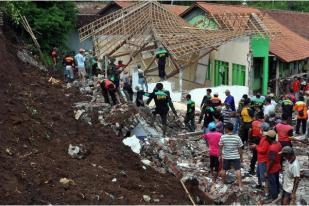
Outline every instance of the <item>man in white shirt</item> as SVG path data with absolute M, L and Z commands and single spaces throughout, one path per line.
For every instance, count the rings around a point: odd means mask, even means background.
M 275 113 L 275 105 L 271 103 L 271 98 L 269 97 L 267 97 L 265 101 L 265 105 L 264 109 L 263 113 L 264 111 L 264 116 L 267 117 L 269 117 L 271 113 Z
M 86 59 L 84 55 L 85 51 L 85 50 L 81 48 L 79 51 L 79 52 L 76 56 L 75 54 L 75 59 L 77 63 L 78 69 L 78 73 L 81 83 L 84 84 L 85 82 L 86 71 L 85 68 L 85 63 Z
M 300 178 L 300 168 L 298 160 L 297 160 L 293 150 L 290 146 L 286 146 L 282 149 L 281 153 L 283 157 L 287 160 L 285 164 L 283 178 L 283 184 L 282 188 L 283 190 L 282 199 L 281 201 L 282 205 L 295 205 L 296 201 L 296 192 L 299 184 Z

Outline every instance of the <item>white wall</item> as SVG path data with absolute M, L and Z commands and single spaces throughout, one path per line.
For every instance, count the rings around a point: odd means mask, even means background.
M 245 65 L 246 67 L 246 86 L 248 85 L 248 81 L 249 77 L 247 55 L 249 53 L 250 43 L 250 38 L 248 37 L 241 37 L 243 38 L 236 39 L 221 46 L 216 50 L 210 53 L 210 60 L 212 64 L 212 71 L 214 70 L 214 62 L 212 61 L 217 60 L 224 61 L 229 63 L 229 85 L 232 85 L 232 63 L 236 64 Z M 214 72 L 211 74 L 214 75 Z M 213 76 L 212 77 L 213 80 Z

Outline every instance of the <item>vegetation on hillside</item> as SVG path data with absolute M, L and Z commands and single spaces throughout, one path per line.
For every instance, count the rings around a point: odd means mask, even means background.
M 66 1 L 57 2 L 55 1 L 11 1 L 7 1 L 5 2 L 1 2 L 1 8 L 11 19 L 16 27 L 20 27 L 20 15 L 24 15 L 27 19 L 42 49 L 46 56 L 50 53 L 51 49 L 54 47 L 60 48 L 60 50 L 66 47 L 66 41 L 67 35 L 75 26 L 77 10 L 74 2 Z M 24 32 L 21 36 L 30 41 L 29 35 Z

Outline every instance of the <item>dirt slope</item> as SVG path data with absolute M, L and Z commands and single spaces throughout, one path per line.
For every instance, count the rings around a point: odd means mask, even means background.
M 141 197 L 145 194 L 160 200 L 159 204 L 188 204 L 189 202 L 178 180 L 170 175 L 162 175 L 149 168 L 144 170 L 138 156 L 131 152 L 129 148 L 121 143 L 122 138 L 115 136 L 109 128 L 103 128 L 99 125 L 90 126 L 76 121 L 73 117 L 73 111 L 72 106 L 74 102 L 80 101 L 84 98 L 74 89 L 68 90 L 61 87 L 52 86 L 48 82 L 48 75 L 22 64 L 17 59 L 15 46 L 8 41 L 4 36 L 0 35 L 0 142 L 0 204 L 131 204 L 145 204 Z M 85 144 L 91 153 L 84 159 L 80 160 L 72 159 L 67 153 L 69 144 L 81 144 Z M 75 182 L 65 186 L 59 183 L 60 178 L 69 178 Z M 116 183 L 112 182 L 112 178 L 117 178 Z

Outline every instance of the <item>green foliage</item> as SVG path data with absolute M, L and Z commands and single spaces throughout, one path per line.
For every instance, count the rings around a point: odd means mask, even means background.
M 282 10 L 286 10 L 304 12 L 309 12 L 309 2 L 307 1 L 249 1 L 247 6 L 251 6 L 263 9 L 269 9 Z
M 57 2 L 55 1 L 36 2 L 30 1 L 12 2 L 6 1 L 8 2 L 2 2 L 1 7 L 3 11 L 9 15 L 15 24 L 20 24 L 20 19 L 19 14 L 24 15 L 27 19 L 41 47 L 44 52 L 50 52 L 52 47 L 65 48 L 65 44 L 67 35 L 75 26 L 77 9 L 74 2 L 66 1 Z

